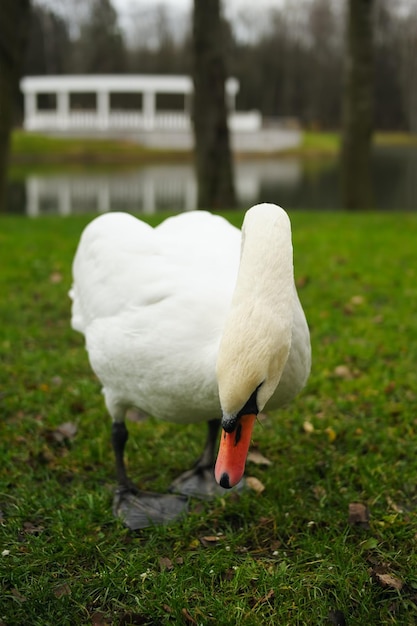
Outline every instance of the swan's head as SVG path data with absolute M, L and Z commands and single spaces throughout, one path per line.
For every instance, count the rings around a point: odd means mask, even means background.
M 216 480 L 222 487 L 229 488 L 237 484 L 243 475 L 253 427 L 257 416 L 277 389 L 290 352 L 294 306 L 294 282 L 290 223 L 287 214 L 276 205 L 263 204 L 254 207 L 246 214 L 242 230 L 241 260 L 230 312 L 226 321 L 217 357 L 217 377 L 220 401 L 223 415 L 220 447 L 215 469 Z
M 227 334 L 223 338 L 217 361 L 217 375 L 222 413 L 222 430 L 219 450 L 215 468 L 215 479 L 223 488 L 231 488 L 239 482 L 243 475 L 253 429 L 258 413 L 261 412 L 278 387 L 289 353 L 291 341 L 291 327 L 277 324 L 277 320 L 270 320 L 266 329 L 256 325 L 256 332 L 245 335 L 233 333 L 233 340 Z

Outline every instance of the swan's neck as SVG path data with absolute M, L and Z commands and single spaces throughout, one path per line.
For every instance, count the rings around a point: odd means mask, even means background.
M 226 321 L 218 355 L 217 372 L 221 405 L 225 414 L 233 415 L 239 411 L 259 385 L 258 402 L 260 411 L 274 392 L 279 382 L 290 351 L 295 291 L 294 287 L 291 231 L 288 217 L 284 211 L 273 205 L 260 205 L 247 213 L 242 230 L 242 245 L 240 266 L 230 311 Z

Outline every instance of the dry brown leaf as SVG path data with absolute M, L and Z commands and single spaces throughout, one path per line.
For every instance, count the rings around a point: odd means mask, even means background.
M 186 608 L 183 608 L 181 612 L 185 619 L 188 624 L 190 624 L 197 625 L 197 621 L 194 619 Z
M 77 430 L 77 425 L 72 422 L 65 422 L 56 428 L 53 432 L 53 436 L 55 440 L 59 443 L 61 443 L 66 440 L 70 441 L 75 437 Z
M 28 521 L 23 523 L 23 531 L 27 534 L 38 535 L 42 533 L 44 531 L 44 527 L 41 525 L 32 523 Z
M 259 494 L 263 492 L 265 490 L 265 486 L 263 484 L 259 479 L 255 477 L 250 476 L 246 478 L 245 482 L 248 487 L 255 492 Z
M 353 373 L 348 366 L 344 365 L 339 365 L 334 368 L 333 374 L 338 378 L 344 379 L 347 380 L 352 380 L 354 377 Z
M 271 466 L 272 464 L 273 463 L 258 451 L 256 450 L 250 450 L 247 456 L 247 460 L 257 465 L 264 466 Z
M 398 578 L 390 574 L 385 574 L 375 573 L 375 577 L 382 587 L 387 587 L 392 588 L 398 590 L 398 591 L 402 589 L 404 583 Z
M 355 525 L 359 525 L 365 527 L 369 527 L 369 520 L 370 516 L 368 507 L 362 503 L 354 502 L 349 504 L 349 511 L 348 520 L 350 524 Z
M 314 426 L 310 421 L 306 420 L 303 424 L 303 431 L 309 434 L 313 433 L 315 429 L 314 430 Z
M 69 595 L 71 595 L 71 591 L 70 587 L 68 583 L 63 583 L 63 584 L 59 586 L 54 589 L 54 595 L 58 598 Z
M 159 564 L 161 571 L 168 570 L 168 571 L 172 570 L 174 566 L 173 565 L 172 561 L 167 557 L 160 557 L 159 560 Z
M 202 536 L 199 538 L 201 543 L 204 547 L 213 547 L 218 545 L 219 543 L 223 538 L 222 536 Z
M 63 277 L 61 273 L 57 271 L 55 271 L 50 275 L 49 279 L 52 284 L 56 284 L 60 283 L 63 279 Z
M 19 592 L 16 588 L 12 588 L 11 590 L 11 594 L 13 595 L 15 599 L 22 603 L 27 601 L 27 598 Z
M 91 615 L 91 626 L 110 626 L 110 622 L 107 619 L 104 613 L 100 612 L 101 611 L 97 611 Z

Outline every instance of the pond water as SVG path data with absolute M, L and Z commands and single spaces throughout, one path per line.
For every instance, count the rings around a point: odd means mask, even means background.
M 138 213 L 189 210 L 196 208 L 197 190 L 192 163 L 151 164 L 131 169 L 116 168 L 102 173 L 64 170 L 53 174 L 28 173 L 26 179 L 9 182 L 9 211 L 34 217 L 39 215 L 60 214 L 95 213 L 120 210 Z M 337 159 L 332 158 L 308 160 L 292 157 L 238 160 L 235 164 L 235 175 L 239 206 L 246 208 L 256 203 L 267 201 L 277 203 L 288 209 L 312 209 L 337 210 L 341 208 L 340 195 L 340 173 Z M 376 209 L 389 211 L 400 210 L 417 211 L 417 147 L 376 148 L 373 157 L 373 174 Z

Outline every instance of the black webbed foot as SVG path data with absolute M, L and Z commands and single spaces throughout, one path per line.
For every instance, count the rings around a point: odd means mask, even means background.
M 148 527 L 154 525 L 164 525 L 176 520 L 188 510 L 188 499 L 183 496 L 171 494 L 161 494 L 141 491 L 135 488 L 133 489 L 123 486 L 119 486 L 115 492 L 113 503 L 113 514 L 122 520 L 125 525 L 131 530 L 136 530 Z

